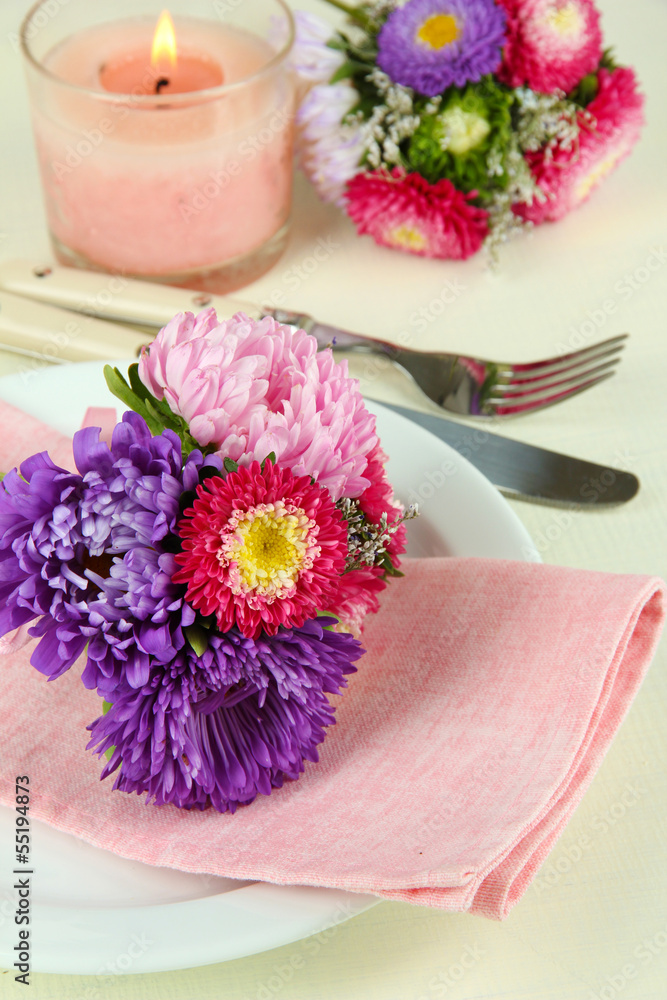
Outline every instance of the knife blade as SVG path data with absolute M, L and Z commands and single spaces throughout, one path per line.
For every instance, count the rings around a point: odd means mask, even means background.
M 416 423 L 442 440 L 474 465 L 502 493 L 508 497 L 567 508 L 596 509 L 619 505 L 632 499 L 638 492 L 640 485 L 638 478 L 632 473 L 569 456 L 517 441 L 477 428 L 454 422 L 442 417 L 377 400 L 383 406 Z

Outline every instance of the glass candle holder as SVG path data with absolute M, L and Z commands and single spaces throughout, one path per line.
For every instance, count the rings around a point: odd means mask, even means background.
M 163 0 L 69 0 L 65 6 L 46 0 L 32 7 L 21 27 L 21 45 L 27 73 L 34 132 L 51 237 L 58 262 L 213 292 L 228 292 L 257 278 L 276 262 L 286 243 L 291 197 L 293 130 L 295 103 L 294 82 L 286 60 L 293 40 L 293 19 L 283 0 L 173 0 L 170 10 L 175 28 L 176 54 L 154 38 Z

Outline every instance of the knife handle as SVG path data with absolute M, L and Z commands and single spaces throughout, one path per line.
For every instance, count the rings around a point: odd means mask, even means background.
M 253 318 L 260 318 L 264 312 L 254 304 L 232 298 L 128 278 L 120 274 L 110 274 L 54 265 L 41 266 L 26 260 L 17 259 L 0 262 L 0 289 L 53 305 L 100 317 L 160 329 L 177 313 L 187 311 L 198 312 L 212 305 L 221 319 L 230 317 L 239 311 L 243 311 Z
M 150 340 L 150 336 L 125 327 L 88 316 L 36 302 L 0 290 L 0 346 L 51 363 L 70 361 L 106 360 L 113 358 L 136 358 L 142 346 Z

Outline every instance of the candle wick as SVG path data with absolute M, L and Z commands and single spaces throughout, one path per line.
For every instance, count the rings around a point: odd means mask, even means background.
M 157 80 L 155 90 L 155 94 L 160 94 L 161 88 L 165 87 L 169 85 L 169 79 L 165 77 L 162 77 Z

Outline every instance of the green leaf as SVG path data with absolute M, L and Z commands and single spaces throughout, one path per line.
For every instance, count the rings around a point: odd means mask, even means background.
M 326 617 L 335 619 L 335 623 L 331 625 L 323 626 L 324 630 L 333 631 L 336 623 L 340 624 L 341 620 L 339 616 L 330 611 L 323 611 L 318 609 L 316 613 L 316 618 L 322 617 Z
M 121 373 L 117 368 L 113 368 L 109 365 L 105 365 L 103 371 L 106 382 L 109 389 L 115 396 L 125 402 L 128 397 L 135 398 L 130 387 Z
M 139 398 L 117 368 L 106 365 L 104 369 L 104 374 L 109 390 L 129 408 L 143 417 L 153 434 L 161 434 L 162 426 L 148 410 L 145 402 Z
M 613 47 L 607 47 L 603 52 L 599 67 L 612 71 L 618 68 L 620 64 L 615 59 Z
M 364 8 L 363 5 L 358 7 L 352 6 L 344 2 L 344 0 L 326 0 L 333 6 L 347 14 L 351 18 L 359 23 L 367 29 L 370 27 L 369 17 Z
M 266 462 L 271 462 L 274 466 L 276 463 L 276 454 L 272 451 L 265 457 L 261 464 L 261 470 L 263 473 L 265 466 Z
M 209 638 L 206 630 L 196 623 L 187 627 L 183 630 L 187 641 L 198 657 L 201 657 L 208 647 L 208 642 Z
M 153 435 L 159 435 L 166 429 L 172 430 L 181 440 L 183 461 L 195 449 L 201 449 L 205 455 L 215 450 L 215 444 L 203 449 L 190 433 L 188 425 L 183 417 L 173 412 L 165 400 L 157 400 L 142 382 L 138 375 L 139 366 L 135 363 L 129 367 L 128 374 L 130 381 L 129 385 L 118 369 L 105 366 L 104 373 L 110 391 L 126 405 L 144 419 Z
M 598 73 L 594 72 L 583 77 L 569 96 L 572 101 L 582 107 L 587 107 L 593 100 L 596 96 L 599 88 Z
M 369 69 L 368 64 L 347 59 L 336 71 L 329 80 L 329 84 L 334 84 L 340 81 L 354 76 L 358 72 L 368 73 Z
M 103 715 L 106 715 L 113 705 L 105 700 L 103 700 L 103 705 L 102 707 Z M 105 751 L 105 755 L 108 760 L 111 760 L 116 747 L 110 747 Z
M 223 461 L 223 466 L 226 472 L 230 473 L 238 471 L 238 463 L 226 456 Z
M 153 398 L 147 398 L 143 403 L 144 408 L 153 422 L 161 429 L 156 433 L 161 433 L 163 429 L 167 428 L 178 433 L 178 424 L 170 410 L 168 414 L 165 414 L 158 401 Z
M 136 396 L 141 399 L 154 398 L 139 376 L 139 363 L 133 363 L 128 369 L 129 382 Z
M 197 495 L 194 490 L 189 490 L 181 493 L 179 500 L 179 508 L 181 515 L 189 508 L 193 506 Z
M 221 475 L 220 471 L 213 466 L 203 466 L 200 470 L 198 476 L 200 484 L 203 484 L 206 480 L 211 478 L 218 477 Z
M 384 570 L 384 577 L 400 577 L 404 576 L 404 573 L 394 567 L 391 557 L 388 552 L 385 551 L 377 564 Z

